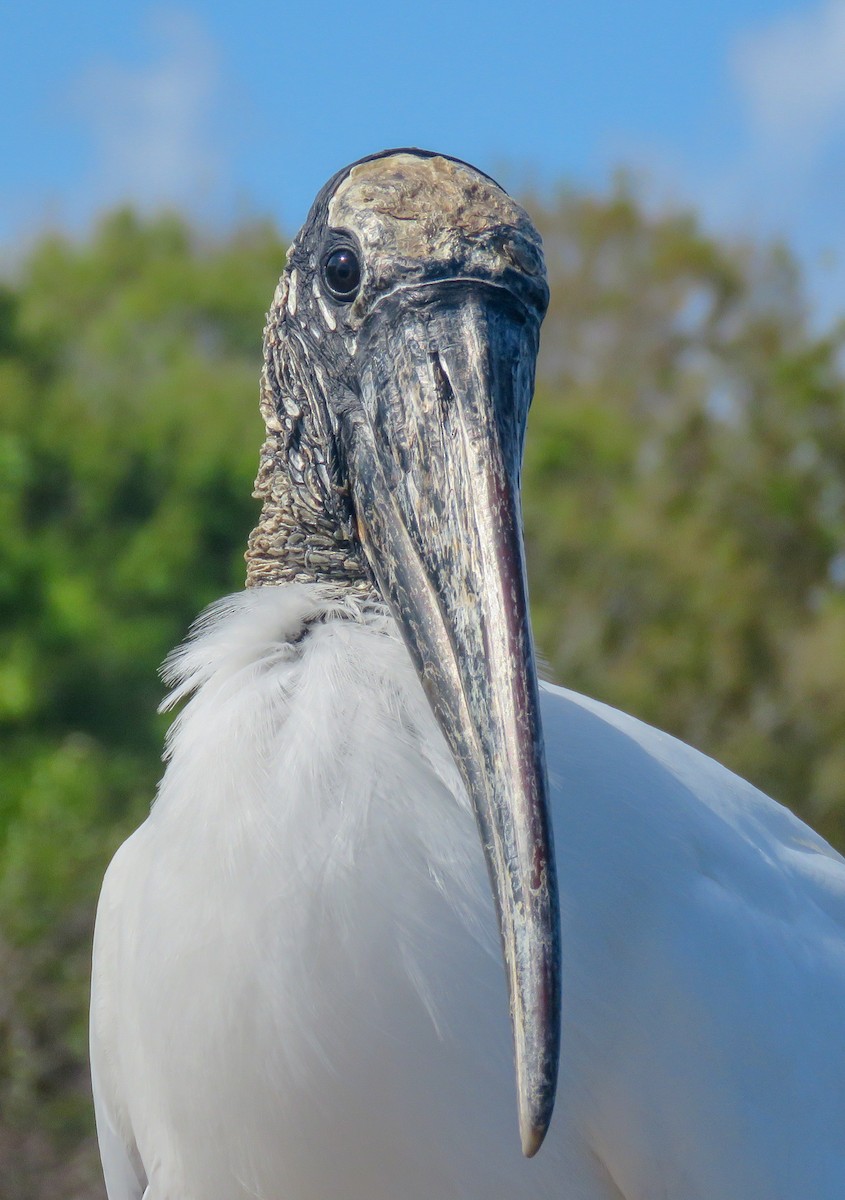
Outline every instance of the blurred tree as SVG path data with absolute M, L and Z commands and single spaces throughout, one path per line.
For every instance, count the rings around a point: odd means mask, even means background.
M 721 244 L 701 231 L 691 214 L 650 217 L 621 182 L 608 201 L 562 194 L 554 204 L 531 204 L 545 236 L 553 303 L 544 331 L 539 385 L 525 465 L 525 511 L 537 636 L 555 677 L 676 734 L 721 760 L 797 810 L 839 846 L 845 845 L 845 418 L 841 361 L 844 327 L 825 337 L 809 330 L 796 266 L 784 248 Z
M 242 550 L 257 509 L 250 496 L 261 430 L 256 408 L 261 324 L 285 255 L 275 230 L 256 223 L 217 241 L 202 238 L 177 216 L 143 220 L 125 210 L 107 218 L 84 245 L 46 237 L 0 299 L 0 743 L 4 757 L 0 812 L 0 1194 L 6 1200 L 92 1200 L 103 1195 L 93 1138 L 84 1049 L 89 949 L 96 893 L 110 853 L 146 811 L 157 779 L 162 734 L 156 666 L 207 601 L 242 585 Z M 528 200 L 546 240 L 552 292 L 525 463 L 525 511 L 537 639 L 556 679 L 635 713 L 709 751 L 794 807 L 842 847 L 845 839 L 845 392 L 840 366 L 843 330 L 821 338 L 808 329 L 797 268 L 783 248 L 723 243 L 703 233 L 690 214 L 650 215 L 622 181 L 606 199 L 563 192 L 552 201 Z
M 51 237 L 39 244 L 16 286 L 0 292 L 0 614 L 0 742 L 3 754 L 0 832 L 0 1193 L 4 1200 L 103 1195 L 93 1143 L 86 1059 L 87 996 L 93 905 L 107 859 L 148 808 L 157 780 L 164 723 L 155 715 L 161 692 L 156 670 L 164 654 L 208 600 L 243 585 L 243 547 L 256 510 L 250 495 L 261 431 L 256 402 L 262 320 L 285 257 L 277 233 L 261 224 L 245 227 L 221 243 L 205 242 L 176 216 L 144 221 L 125 210 L 106 219 L 86 246 Z

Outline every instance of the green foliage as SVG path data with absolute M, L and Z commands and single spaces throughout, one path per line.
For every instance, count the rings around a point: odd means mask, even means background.
M 274 230 L 250 225 L 219 241 L 204 241 L 177 216 L 143 220 L 126 210 L 108 217 L 85 245 L 48 237 L 36 248 L 15 285 L 0 288 L 0 737 L 3 756 L 0 833 L 0 1195 L 9 1200 L 103 1196 L 92 1139 L 85 1048 L 89 947 L 97 889 L 113 849 L 146 812 L 160 768 L 159 662 L 208 600 L 242 585 L 242 551 L 257 508 L 250 495 L 261 431 L 256 408 L 261 326 L 285 254 Z M 807 328 L 796 266 L 782 248 L 724 244 L 702 232 L 690 214 L 650 216 L 621 183 L 608 199 L 563 193 L 552 202 L 528 201 L 546 238 L 552 293 L 525 462 L 525 511 L 537 641 L 556 678 L 668 729 L 715 755 L 791 805 L 842 847 L 845 839 L 845 397 L 841 368 L 842 332 L 819 338 Z
M 525 466 L 525 511 L 537 635 L 555 677 L 673 732 L 720 759 L 795 809 L 841 847 L 845 844 L 845 655 L 845 390 L 840 365 L 844 329 L 824 338 L 808 331 L 795 265 L 783 249 L 721 244 L 703 234 L 689 214 L 649 218 L 622 187 L 607 201 L 563 195 L 554 206 L 535 205 L 546 240 L 553 297 Z
M 91 1113 L 86 1061 L 87 990 L 94 903 L 105 866 L 119 841 L 144 817 L 156 785 L 164 724 L 155 712 L 162 693 L 156 671 L 167 649 L 181 639 L 194 616 L 212 598 L 243 585 L 243 546 L 256 511 L 250 496 L 261 431 L 256 402 L 263 318 L 283 263 L 284 250 L 274 230 L 246 227 L 222 243 L 204 243 L 176 216 L 144 222 L 128 211 L 106 219 L 87 246 L 52 237 L 38 246 L 16 287 L 0 291 L 0 617 L 0 742 L 3 754 L 0 830 L 0 1191 L 4 1199 L 103 1194 L 91 1145 Z

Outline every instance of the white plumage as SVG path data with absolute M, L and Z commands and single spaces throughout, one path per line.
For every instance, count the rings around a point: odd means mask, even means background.
M 541 695 L 561 896 L 563 984 L 562 1059 L 557 1107 L 541 1154 L 525 1161 L 516 1138 L 507 997 L 486 870 L 469 801 L 392 619 L 312 584 L 250 590 L 219 604 L 169 665 L 172 704 L 191 695 L 171 734 L 166 772 L 151 816 L 120 850 L 107 874 L 97 923 L 91 1053 L 99 1133 L 110 1200 L 517 1200 L 842 1200 L 845 1181 L 845 862 L 785 809 L 696 751 L 603 705 L 546 685 Z

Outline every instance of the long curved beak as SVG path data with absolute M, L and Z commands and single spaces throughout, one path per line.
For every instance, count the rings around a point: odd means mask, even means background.
M 527 601 L 519 497 L 522 433 L 532 393 L 539 323 L 506 289 L 476 281 L 454 280 L 405 288 L 382 301 L 361 333 L 358 350 L 363 408 L 346 426 L 343 436 L 360 536 L 372 569 L 402 633 L 430 703 L 460 769 L 474 807 L 498 912 L 511 1005 L 521 1141 L 527 1157 L 537 1152 L 546 1133 L 555 1098 L 559 1052 L 560 962 L 559 916 L 535 665 Z

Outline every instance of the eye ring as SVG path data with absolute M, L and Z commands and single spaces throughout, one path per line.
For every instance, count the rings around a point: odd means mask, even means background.
M 361 265 L 355 249 L 348 245 L 341 245 L 333 248 L 324 259 L 322 270 L 323 281 L 327 291 L 336 301 L 347 303 L 354 299 L 359 289 L 361 280 Z

